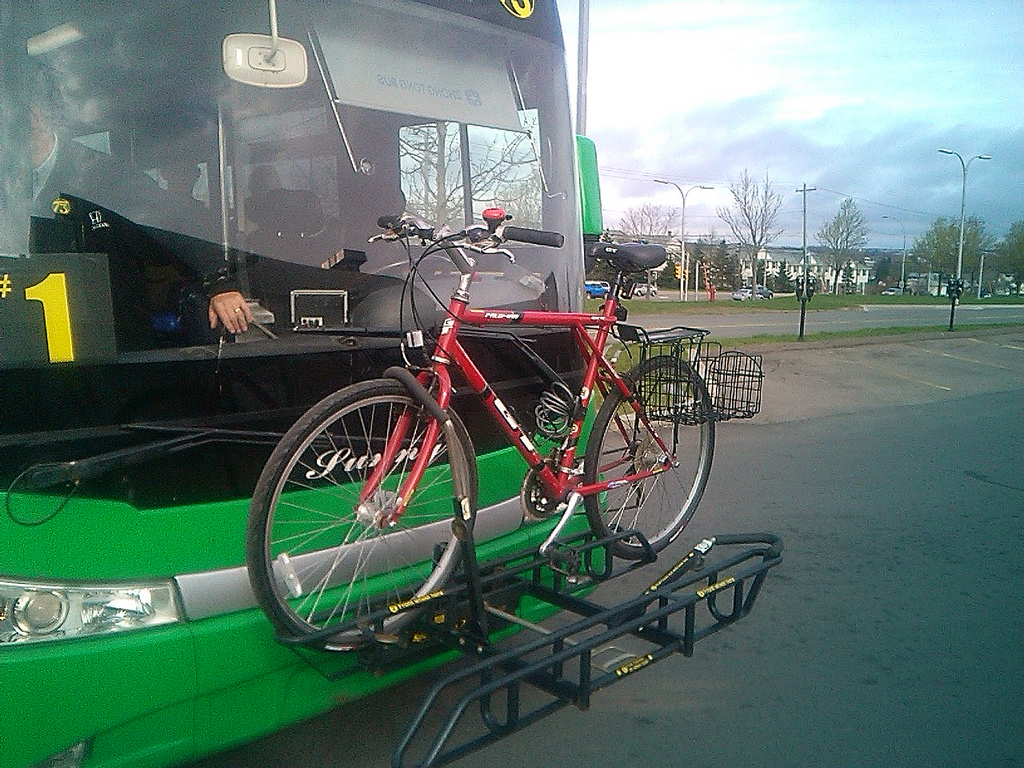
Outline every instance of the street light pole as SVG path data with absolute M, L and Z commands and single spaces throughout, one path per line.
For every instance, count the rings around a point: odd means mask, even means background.
M 680 260 L 680 280 L 679 301 L 684 302 L 688 301 L 688 258 L 685 251 L 685 215 L 687 195 L 695 189 L 712 190 L 713 186 L 703 185 L 695 185 L 684 191 L 677 183 L 662 179 L 654 179 L 655 183 L 670 185 L 676 188 L 682 199 L 680 234 L 680 245 L 681 249 Z
M 901 267 L 901 272 L 900 287 L 901 295 L 905 294 L 905 271 L 907 251 L 906 231 L 904 223 L 899 219 L 895 217 L 887 215 L 883 215 L 882 218 L 894 220 L 900 223 L 903 235 L 903 253 Z
M 992 157 L 986 154 L 976 155 L 965 162 L 961 154 L 950 149 L 940 148 L 939 153 L 954 155 L 960 160 L 962 168 L 962 186 L 961 209 L 959 241 L 958 256 L 955 287 L 952 280 L 947 288 L 951 303 L 949 330 L 953 332 L 954 326 L 955 308 L 963 289 L 962 271 L 963 263 L 963 253 L 965 222 L 965 206 L 967 171 L 971 162 L 976 159 L 988 160 Z
M 806 305 L 808 298 L 808 262 L 807 239 L 807 192 L 816 191 L 816 187 L 808 187 L 805 182 L 797 191 L 803 195 L 802 259 L 802 268 L 803 272 L 801 293 L 799 297 L 801 304 L 801 309 L 798 339 L 803 340 L 804 336 Z M 756 296 L 756 271 L 754 278 L 754 290 Z
M 957 281 L 962 278 L 963 247 L 964 243 L 965 217 L 966 182 L 967 178 L 967 171 L 971 162 L 977 159 L 984 160 L 989 160 L 993 158 L 989 155 L 985 154 L 975 155 L 965 162 L 961 154 L 955 151 L 941 147 L 938 151 L 941 153 L 955 156 L 960 160 L 962 168 L 962 191 L 958 258 L 956 275 Z

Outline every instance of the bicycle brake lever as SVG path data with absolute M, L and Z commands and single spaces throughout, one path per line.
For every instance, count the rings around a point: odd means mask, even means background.
M 480 253 L 489 254 L 502 255 L 506 257 L 511 264 L 515 264 L 515 255 L 507 249 L 493 245 L 481 247 L 480 245 L 471 245 L 470 248 Z

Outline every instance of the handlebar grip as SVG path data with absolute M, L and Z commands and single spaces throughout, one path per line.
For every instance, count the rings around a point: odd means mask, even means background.
M 506 225 L 503 228 L 501 235 L 503 239 L 551 247 L 561 247 L 564 243 L 564 236 L 560 233 Z

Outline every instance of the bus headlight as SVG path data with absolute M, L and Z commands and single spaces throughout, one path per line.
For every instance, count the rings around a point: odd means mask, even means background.
M 147 628 L 184 621 L 175 589 L 170 582 L 146 584 L 68 585 L 19 582 L 0 580 L 0 644 L 54 640 Z

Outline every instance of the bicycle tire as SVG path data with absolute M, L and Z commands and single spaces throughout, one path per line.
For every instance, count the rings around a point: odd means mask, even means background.
M 594 533 L 602 538 L 627 530 L 639 531 L 656 553 L 676 538 L 691 518 L 707 485 L 714 453 L 715 424 L 711 416 L 711 399 L 704 382 L 688 363 L 676 357 L 656 356 L 641 363 L 625 376 L 630 389 L 644 406 L 650 422 L 676 459 L 675 466 L 645 479 L 624 484 L 584 499 L 588 520 Z M 664 455 L 626 397 L 617 388 L 607 396 L 599 410 L 588 440 L 584 459 L 583 484 L 589 484 L 631 474 L 662 461 Z M 656 387 L 674 386 L 672 396 L 678 403 L 682 398 L 685 412 L 695 416 L 685 419 L 674 418 L 668 413 L 648 412 L 646 399 L 655 396 Z M 647 551 L 638 537 L 634 536 L 613 542 L 613 554 L 628 559 L 641 559 Z
M 307 636 L 355 619 L 358 623 L 326 638 L 320 646 L 332 650 L 350 650 L 394 635 L 419 613 L 407 609 L 369 626 L 358 620 L 366 614 L 425 596 L 441 588 L 457 565 L 460 547 L 452 532 L 453 471 L 466 471 L 470 504 L 475 515 L 477 499 L 476 459 L 468 432 L 455 414 L 450 412 L 462 450 L 452 452 L 442 431 L 435 454 L 400 520 L 384 527 L 355 516 L 360 492 L 399 413 L 408 409 L 415 416 L 409 436 L 374 498 L 382 509 L 390 503 L 417 451 L 416 446 L 431 418 L 396 380 L 382 379 L 358 383 L 328 396 L 310 409 L 286 433 L 268 460 L 254 490 L 247 524 L 246 559 L 250 581 L 257 600 L 277 630 L 293 637 Z M 445 547 L 438 558 L 438 544 Z

